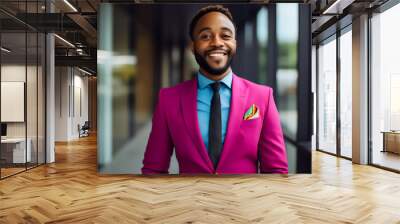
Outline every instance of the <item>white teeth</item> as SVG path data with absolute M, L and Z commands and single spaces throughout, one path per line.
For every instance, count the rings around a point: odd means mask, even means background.
M 217 56 L 222 56 L 225 54 L 223 53 L 212 53 L 208 55 L 212 57 Z

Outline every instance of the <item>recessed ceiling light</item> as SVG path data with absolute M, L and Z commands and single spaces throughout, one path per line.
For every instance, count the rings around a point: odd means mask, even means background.
M 56 34 L 53 35 L 65 43 L 73 48 L 75 48 L 75 45 L 74 45 L 65 39 L 60 36 Z
M 87 71 L 82 69 L 78 67 L 78 71 L 79 70 L 84 73 L 90 76 L 92 76 L 92 74 Z
M 78 11 L 68 0 L 64 0 L 64 1 L 73 11 L 78 12 Z
M 326 15 L 329 14 L 342 14 L 344 9 L 354 2 L 356 0 L 337 0 L 333 2 L 328 8 L 324 10 L 322 14 Z
M 3 51 L 7 53 L 10 53 L 12 51 L 4 47 L 1 47 L 1 51 Z

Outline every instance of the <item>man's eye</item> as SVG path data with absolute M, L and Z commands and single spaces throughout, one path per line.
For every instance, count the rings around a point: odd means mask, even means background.
M 231 37 L 231 35 L 223 34 L 222 37 L 224 39 L 230 39 Z
M 209 39 L 210 39 L 211 36 L 207 34 L 202 34 L 204 35 L 200 35 L 200 39 L 204 40 Z

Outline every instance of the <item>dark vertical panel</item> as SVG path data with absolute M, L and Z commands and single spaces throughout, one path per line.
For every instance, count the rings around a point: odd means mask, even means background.
M 278 101 L 277 96 L 278 96 L 277 91 L 277 74 L 278 58 L 278 54 L 277 31 L 277 19 L 276 6 L 275 4 L 271 4 L 269 5 L 268 6 L 268 41 L 267 45 L 268 53 L 267 59 L 268 57 L 267 66 L 267 76 L 266 80 L 268 85 L 274 89 L 274 97 L 276 102 Z
M 240 76 L 244 76 L 246 75 L 246 71 L 244 69 L 243 63 L 245 60 L 245 34 L 244 36 L 245 25 L 243 24 L 237 24 L 236 37 L 236 46 L 237 44 L 236 54 L 233 59 L 231 67 L 234 73 Z
M 182 28 L 178 31 L 180 33 L 179 37 L 177 37 L 179 49 L 179 63 L 178 61 L 179 67 L 180 78 L 179 76 L 180 83 L 181 82 L 185 81 L 185 64 L 186 62 L 185 53 L 187 41 L 186 37 L 187 35 L 186 28 L 187 26 L 185 21 L 188 19 L 186 19 L 187 15 L 183 13 L 184 7 L 182 6 L 180 7 L 179 8 L 179 13 L 182 14 L 182 19 L 181 19 L 178 21 L 180 25 L 178 26 Z
M 237 31 L 237 55 L 234 60 L 235 60 L 236 64 L 234 72 L 238 72 L 238 74 L 244 78 L 253 82 L 258 82 L 258 45 L 256 25 L 256 20 L 257 18 L 255 13 L 254 17 L 247 15 L 248 17 L 246 21 L 241 24 L 241 28 Z
M 258 57 L 259 56 L 258 49 L 259 51 L 257 36 L 257 22 L 256 24 L 257 18 L 255 13 L 254 16 L 250 18 L 249 18 L 248 22 L 251 26 L 251 31 L 250 29 L 251 35 L 251 44 L 248 46 L 246 46 L 246 71 L 247 75 L 251 81 L 258 83 L 259 82 L 258 77 L 258 67 L 259 69 L 258 60 L 259 62 Z
M 253 31 L 252 29 L 253 35 L 252 44 L 254 52 L 253 50 L 252 54 L 256 57 L 252 60 L 252 63 L 251 67 L 253 70 L 251 71 L 254 78 L 254 81 L 258 83 L 260 82 L 259 75 L 260 69 L 259 62 L 260 48 L 257 36 L 257 15 L 256 13 L 252 19 L 253 29 Z M 260 9 L 261 11 L 261 8 Z
M 297 99 L 298 123 L 297 127 L 298 127 L 296 139 L 299 145 L 297 155 L 297 173 L 311 173 L 311 147 L 312 125 L 312 109 L 311 76 L 311 12 L 309 4 L 299 4 L 299 24 L 298 59 L 298 78 Z
M 159 66 L 154 66 L 153 83 L 153 112 L 158 99 L 158 93 L 161 87 L 162 77 L 161 79 L 162 73 L 162 66 L 163 44 L 163 34 L 162 29 L 159 28 L 162 27 L 161 21 L 163 21 L 164 13 L 163 15 L 160 6 L 156 9 L 158 13 L 154 16 L 156 17 L 154 21 L 155 24 L 153 28 L 153 32 L 158 39 L 159 40 L 154 41 L 153 55 L 155 56 L 155 60 L 154 64 Z

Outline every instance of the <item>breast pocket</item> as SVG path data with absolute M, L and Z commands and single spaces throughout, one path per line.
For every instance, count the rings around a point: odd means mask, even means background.
M 258 132 L 262 127 L 262 120 L 260 116 L 259 118 L 257 118 L 249 120 L 243 120 L 241 123 L 241 129 L 246 132 Z
M 261 124 L 261 117 L 257 118 L 249 120 L 243 120 L 241 124 L 241 126 L 245 126 L 243 127 L 258 125 L 260 122 Z

